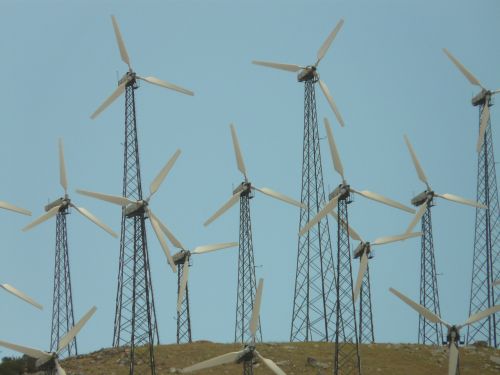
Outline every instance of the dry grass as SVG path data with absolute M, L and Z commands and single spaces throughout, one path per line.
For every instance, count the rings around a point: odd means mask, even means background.
M 445 348 L 406 344 L 375 344 L 361 346 L 362 369 L 363 375 L 447 375 L 447 353 Z M 323 343 L 268 343 L 258 345 L 259 352 L 265 357 L 272 359 L 289 375 L 324 375 L 332 373 L 333 357 L 333 344 Z M 155 348 L 155 354 L 157 375 L 175 374 L 175 368 L 182 368 L 218 355 L 242 349 L 240 345 L 205 342 L 196 342 L 191 344 L 175 345 L 163 345 Z M 119 349 L 107 349 L 64 361 L 63 366 L 69 375 L 127 375 L 129 371 L 128 360 L 129 351 L 120 347 Z M 500 375 L 500 366 L 490 360 L 490 356 L 500 356 L 500 350 L 470 347 L 460 349 L 461 361 L 460 375 Z M 200 374 L 237 375 L 242 373 L 241 365 L 226 365 L 196 373 Z M 255 375 L 272 375 L 271 371 L 258 362 L 255 366 Z M 136 368 L 136 374 L 148 374 L 147 368 L 140 362 Z M 320 367 L 311 365 L 307 358 L 313 358 L 320 362 Z M 144 348 L 140 348 L 138 354 L 144 353 Z

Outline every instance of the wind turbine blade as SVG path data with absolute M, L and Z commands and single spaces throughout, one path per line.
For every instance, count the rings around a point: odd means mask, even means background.
M 0 341 L 0 346 L 2 346 L 7 348 L 27 355 L 30 357 L 40 360 L 44 360 L 44 363 L 48 361 L 52 358 L 52 355 L 49 353 L 35 349 L 11 343 L 4 341 Z
M 255 343 L 255 338 L 256 332 L 258 328 L 259 323 L 260 311 L 261 302 L 263 287 L 263 279 L 261 278 L 260 277 L 256 293 L 256 298 L 253 307 L 252 314 L 249 327 L 250 333 L 253 340 Z
M 455 343 L 451 342 L 453 343 L 450 343 L 449 354 L 449 363 L 448 374 L 451 375 L 455 375 L 458 373 L 457 372 L 459 353 L 458 349 Z
M 63 140 L 60 137 L 59 142 L 59 149 L 60 179 L 60 183 L 63 188 L 65 192 L 66 195 L 67 193 L 67 189 L 68 185 L 66 171 L 64 156 Z
M 13 205 L 9 203 L 4 201 L 0 201 L 0 208 L 1 208 L 15 212 L 30 216 L 32 215 L 31 211 Z
M 56 206 L 51 209 L 46 213 L 42 215 L 32 222 L 23 228 L 22 229 L 23 233 L 29 230 L 43 222 L 51 218 L 57 214 L 61 206 L 61 205 L 57 206 Z
M 334 168 L 339 174 L 342 178 L 343 182 L 345 180 L 344 176 L 344 172 L 343 168 L 335 141 L 334 139 L 332 130 L 329 122 L 327 118 L 325 116 L 324 121 L 325 127 L 329 144 L 329 146 L 334 167 Z
M 172 244 L 177 248 L 185 250 L 187 249 L 184 245 L 180 243 L 180 242 L 166 226 L 157 216 L 156 217 L 150 209 L 149 212 L 148 210 L 149 215 L 153 216 L 159 227 L 167 237 Z
M 111 17 L 117 43 L 119 48 L 122 61 L 126 63 L 128 65 L 129 69 L 130 70 L 131 70 L 131 66 L 130 61 L 120 30 L 117 22 L 114 16 L 112 15 Z
M 465 66 L 460 63 L 446 48 L 443 48 L 443 51 L 449 58 L 454 64 L 462 73 L 469 81 L 471 84 L 476 85 L 482 88 L 484 88 L 483 87 L 476 77 L 469 71 L 465 68 Z
M 235 128 L 233 124 L 230 124 L 231 133 L 233 145 L 237 162 L 237 164 L 238 168 L 243 175 L 245 175 L 244 176 L 246 180 L 247 176 L 246 170 L 238 140 Z
M 152 76 L 145 77 L 141 77 L 137 76 L 137 78 L 141 79 L 149 83 L 156 85 L 182 93 L 187 95 L 194 96 L 194 92 L 191 91 L 174 84 L 164 81 Z
M 482 112 L 481 116 L 479 134 L 476 149 L 478 153 L 481 151 L 482 146 L 484 142 L 485 134 L 486 129 L 489 122 L 490 116 L 489 108 L 488 103 L 485 103 Z
M 337 204 L 339 196 L 338 194 L 337 196 L 333 198 L 318 212 L 316 216 L 312 219 L 300 230 L 299 235 L 301 236 L 308 232 L 308 231 L 322 219 L 330 212 L 334 209 Z
M 455 195 L 446 193 L 444 194 L 436 194 L 434 195 L 444 199 L 458 203 L 475 207 L 480 208 L 486 209 L 487 207 L 485 205 L 475 201 L 466 199 Z
M 393 288 L 389 288 L 390 292 L 391 292 L 402 300 L 415 310 L 421 315 L 428 320 L 433 323 L 440 323 L 444 325 L 450 329 L 451 325 L 444 321 L 438 316 L 419 304 L 418 304 L 407 297 Z
M 152 213 L 151 210 L 147 209 L 149 218 L 157 238 L 167 258 L 167 260 L 172 269 L 172 270 L 175 274 L 176 270 L 176 266 L 172 258 L 170 251 L 166 242 L 162 235 L 162 233 L 160 227 L 156 218 Z
M 420 206 L 420 207 L 410 223 L 405 233 L 410 233 L 418 223 L 425 212 L 427 208 L 427 203 L 425 203 Z
M 114 237 L 117 238 L 118 236 L 110 227 L 103 223 L 98 219 L 91 213 L 86 209 L 83 207 L 78 207 L 75 205 L 71 203 L 71 207 L 72 207 L 78 212 L 85 217 L 101 228 L 108 233 Z
M 131 79 L 127 79 L 119 85 L 109 97 L 101 104 L 91 116 L 91 119 L 94 119 L 102 112 L 113 102 L 125 91 L 126 86 L 130 80 Z
M 497 305 L 492 307 L 472 315 L 468 318 L 466 322 L 459 326 L 459 328 L 472 324 L 489 316 L 490 315 L 500 311 L 500 305 Z
M 403 241 L 409 238 L 422 236 L 422 232 L 414 232 L 412 233 L 406 233 L 402 235 L 383 237 L 377 239 L 370 244 L 375 245 L 381 245 L 399 241 Z
M 151 196 L 156 192 L 175 163 L 177 159 L 181 153 L 181 149 L 178 149 L 169 160 L 158 174 L 153 181 L 150 186 L 150 196 Z
M 351 226 L 347 225 L 343 219 L 341 222 L 341 223 L 346 231 L 347 230 L 348 233 L 350 237 L 354 240 L 363 242 L 363 240 L 360 236 Z M 338 223 L 339 219 L 339 218 L 335 211 L 331 211 L 330 214 Z
M 43 310 L 43 306 L 19 290 L 8 284 L 0 284 L 0 287 L 12 294 L 28 303 L 37 308 L 40 310 Z
M 417 172 L 417 174 L 420 180 L 425 183 L 428 188 L 430 189 L 430 185 L 429 184 L 426 176 L 421 166 L 414 150 L 407 136 L 405 135 L 404 134 L 404 139 L 411 156 L 414 165 Z
M 327 100 L 334 113 L 337 120 L 342 127 L 345 125 L 343 119 L 333 98 L 331 95 L 329 90 L 326 84 L 321 80 L 319 80 L 319 84 L 321 89 Z
M 368 267 L 368 257 L 365 250 L 360 260 L 360 263 L 358 273 L 354 290 L 354 302 L 356 302 L 361 290 L 362 283 L 364 275 Z
M 236 247 L 239 246 L 239 242 L 231 242 L 229 243 L 222 243 L 209 245 L 199 246 L 194 249 L 191 253 L 194 254 L 200 254 L 214 251 L 232 247 Z
M 306 208 L 306 206 L 300 202 L 297 201 L 285 195 L 265 187 L 261 188 L 257 188 L 254 186 L 252 186 L 253 189 L 258 191 L 264 194 L 282 201 L 298 207 L 301 208 Z
M 321 60 L 325 55 L 334 39 L 344 23 L 344 19 L 340 19 L 336 26 L 335 27 L 324 42 L 322 46 L 320 48 L 317 54 L 317 61 L 315 65 L 315 66 L 319 66 L 318 65 Z
M 253 64 L 259 65 L 272 68 L 288 71 L 293 72 L 297 72 L 302 69 L 304 69 L 304 67 L 298 65 L 292 64 L 286 64 L 273 62 L 259 61 L 252 61 Z
M 208 226 L 209 224 L 215 220 L 230 208 L 237 202 L 240 196 L 240 193 L 236 193 L 218 210 L 204 223 L 204 226 Z
M 55 363 L 57 375 L 66 375 L 66 374 L 65 370 L 61 367 L 56 357 L 55 362 Z
M 97 309 L 94 305 L 67 333 L 63 336 L 59 342 L 58 346 L 57 353 L 60 353 L 76 336 L 82 328 L 93 315 Z
M 392 207 L 400 209 L 409 213 L 415 214 L 415 210 L 400 203 L 376 193 L 364 190 L 365 191 L 357 191 L 351 188 L 350 190 L 353 192 L 372 200 L 385 204 Z
M 177 310 L 180 314 L 181 310 L 182 304 L 184 297 L 186 291 L 188 278 L 189 270 L 189 261 L 188 257 L 186 257 L 183 266 L 183 274 L 181 279 L 180 286 L 178 293 Z
M 134 204 L 137 203 L 125 197 L 94 192 L 78 189 L 75 191 L 79 194 L 87 196 L 101 200 L 118 205 L 124 207 L 130 204 Z
M 276 363 L 269 359 L 263 357 L 259 352 L 255 351 L 255 352 L 259 358 L 274 374 L 279 375 L 286 375 L 286 373 L 280 368 L 276 365 Z
M 188 373 L 203 369 L 205 369 L 225 364 L 235 363 L 248 351 L 242 350 L 241 351 L 228 353 L 199 363 L 185 368 L 180 370 L 180 373 Z

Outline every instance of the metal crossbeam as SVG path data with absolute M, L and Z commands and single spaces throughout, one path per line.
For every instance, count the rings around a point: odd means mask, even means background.
M 188 285 L 186 285 L 184 296 L 181 305 L 180 311 L 177 312 L 177 344 L 184 343 L 192 343 L 191 326 L 189 304 L 189 292 Z M 179 264 L 177 267 L 178 285 L 178 297 L 180 291 L 181 281 L 184 271 L 183 264 Z M 184 261 L 189 262 L 189 258 Z

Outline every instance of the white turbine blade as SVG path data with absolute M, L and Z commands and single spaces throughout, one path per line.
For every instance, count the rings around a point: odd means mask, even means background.
M 141 77 L 137 76 L 136 77 L 152 84 L 158 85 L 158 86 L 173 90 L 187 95 L 194 96 L 194 92 L 191 91 L 174 84 L 164 81 L 152 76 L 145 77 Z
M 200 254 L 214 251 L 228 248 L 232 247 L 236 247 L 240 244 L 237 242 L 232 242 L 228 243 L 222 243 L 209 245 L 199 246 L 194 249 L 191 253 L 194 254 Z
M 318 65 L 321 60 L 325 55 L 336 36 L 339 31 L 343 25 L 344 21 L 343 18 L 342 20 L 341 18 L 335 27 L 324 42 L 322 46 L 320 48 L 317 55 L 317 61 L 315 65 L 315 66 L 319 66 Z
M 51 218 L 57 214 L 61 206 L 61 205 L 57 206 L 56 206 L 51 209 L 46 213 L 42 215 L 32 222 L 23 228 L 22 229 L 23 233 L 29 230 L 43 222 Z
M 0 287 L 12 294 L 28 303 L 37 308 L 40 310 L 43 310 L 43 306 L 19 290 L 8 284 L 0 284 Z
M 253 189 L 258 191 L 264 194 L 282 201 L 298 207 L 301 208 L 306 208 L 306 206 L 300 202 L 297 201 L 285 195 L 265 187 L 261 188 L 258 188 L 254 186 L 252 186 Z
M 252 311 L 252 314 L 249 326 L 250 334 L 254 341 L 255 341 L 255 337 L 257 329 L 258 329 L 260 312 L 261 301 L 263 288 L 263 279 L 261 278 L 260 277 L 256 293 L 255 300 Z
M 71 205 L 75 210 L 88 219 L 108 233 L 114 237 L 117 238 L 118 236 L 110 227 L 103 223 L 98 219 L 91 213 L 86 209 L 83 207 L 77 207 L 76 205 L 72 204 Z
M 182 304 L 184 297 L 186 291 L 188 278 L 189 270 L 189 261 L 188 257 L 186 257 L 183 266 L 183 273 L 180 284 L 180 288 L 178 293 L 177 310 L 180 314 L 181 310 Z
M 300 70 L 305 68 L 303 67 L 298 65 L 292 64 L 286 64 L 273 62 L 259 61 L 252 61 L 253 64 L 264 66 L 277 69 L 293 72 L 297 72 Z
M 417 212 L 414 216 L 407 229 L 405 233 L 410 233 L 413 229 L 418 223 L 425 212 L 427 208 L 427 203 L 425 203 L 421 205 Z
M 57 375 L 66 375 L 66 374 L 65 370 L 61 367 L 56 357 L 55 362 L 55 364 Z
M 429 321 L 433 323 L 440 323 L 444 325 L 450 329 L 451 325 L 444 321 L 438 316 L 419 304 L 418 304 L 407 297 L 393 288 L 389 288 L 390 291 L 406 303 L 420 314 Z
M 94 305 L 67 333 L 63 336 L 59 342 L 58 346 L 57 353 L 60 353 L 76 336 L 82 328 L 93 315 L 97 309 Z
M 117 22 L 114 16 L 113 15 L 111 16 L 114 30 L 116 39 L 118 44 L 122 61 L 126 63 L 131 71 L 131 66 L 130 61 L 120 30 Z
M 247 176 L 246 170 L 241 151 L 235 128 L 233 124 L 230 124 L 231 133 L 234 150 L 237 162 L 238 170 L 239 168 L 240 171 L 244 176 L 246 180 Z
M 462 73 L 469 81 L 471 84 L 479 86 L 483 89 L 483 87 L 476 77 L 469 71 L 465 68 L 465 66 L 460 63 L 446 48 L 442 48 L 444 52 L 454 64 Z
M 425 183 L 428 188 L 430 188 L 427 178 L 421 166 L 414 150 L 407 136 L 405 134 L 404 136 L 405 142 L 409 151 L 418 176 L 421 181 Z
M 127 81 L 122 82 L 108 98 L 101 104 L 91 116 L 91 119 L 94 119 L 102 112 L 113 102 L 125 91 L 126 84 L 129 82 L 129 79 L 125 80 Z
M 87 196 L 101 200 L 118 205 L 124 207 L 130 204 L 135 204 L 136 202 L 129 199 L 125 197 L 94 192 L 78 189 L 75 190 L 79 194 Z
M 325 127 L 329 144 L 329 146 L 334 167 L 334 168 L 339 174 L 342 178 L 343 182 L 345 180 L 344 176 L 344 172 L 343 168 L 338 151 L 330 124 L 327 118 L 325 116 L 324 121 Z
M 0 341 L 0 346 L 2 346 L 7 348 L 27 355 L 30 357 L 40 360 L 44 360 L 44 362 L 45 362 L 49 361 L 52 357 L 53 356 L 49 353 L 35 349 L 11 343 L 4 341 Z
M 383 237 L 377 239 L 370 244 L 375 245 L 381 245 L 399 241 L 403 241 L 409 238 L 422 236 L 422 232 L 414 232 L 412 233 L 406 233 L 402 235 Z
M 185 368 L 180 370 L 180 373 L 188 373 L 203 369 L 205 369 L 225 364 L 235 363 L 247 352 L 244 350 L 237 352 L 233 352 L 221 355 L 205 361 L 199 363 Z
M 480 152 L 483 144 L 486 130 L 490 117 L 490 115 L 488 103 L 485 103 L 482 112 L 481 116 L 479 134 L 476 149 L 478 153 Z
M 468 318 L 466 322 L 459 326 L 459 328 L 472 324 L 489 316 L 490 315 L 500 311 L 500 305 L 497 305 L 492 307 L 472 315 Z
M 167 244 L 162 234 L 161 229 L 158 222 L 156 218 L 149 209 L 147 209 L 148 215 L 154 231 L 159 242 L 167 258 L 167 260 L 172 269 L 172 270 L 175 274 L 176 271 L 176 266 L 174 262 Z
M 151 196 L 156 192 L 175 163 L 181 152 L 179 148 L 168 161 L 152 182 L 150 186 L 150 196 Z
M 63 188 L 65 192 L 66 195 L 67 193 L 67 187 L 68 187 L 66 171 L 64 156 L 64 153 L 63 142 L 61 138 L 59 140 L 59 154 L 60 174 L 60 183 Z
M 173 234 L 160 219 L 156 216 L 155 216 L 151 210 L 148 210 L 148 213 L 151 217 L 152 215 L 159 226 L 159 227 L 165 234 L 169 240 L 174 246 L 174 247 L 185 250 L 187 249 Z
M 263 357 L 259 352 L 255 351 L 255 352 L 259 358 L 274 374 L 279 375 L 286 375 L 286 374 L 282 369 L 277 366 L 275 362 L 269 359 Z
M 209 224 L 215 220 L 230 208 L 237 202 L 240 196 L 240 193 L 236 193 L 218 210 L 206 221 L 205 220 L 204 226 L 208 226 Z
M 344 220 L 342 220 L 341 224 L 343 225 L 344 229 L 346 229 L 350 237 L 354 240 L 363 242 L 363 240 L 357 232 L 350 226 L 346 224 Z M 330 214 L 333 218 L 334 217 L 337 222 L 339 221 L 339 218 L 337 214 L 335 211 L 331 211 Z
M 360 263 L 358 273 L 354 290 L 354 302 L 356 302 L 358 297 L 360 293 L 361 288 L 364 275 L 368 267 L 368 257 L 365 250 L 360 260 Z
M 451 342 L 453 343 L 450 343 L 449 354 L 449 362 L 448 375 L 456 375 L 457 373 L 458 362 L 459 356 L 459 352 L 457 347 L 455 343 Z
M 364 190 L 365 191 L 357 191 L 351 188 L 350 190 L 353 192 L 372 200 L 385 204 L 392 207 L 400 209 L 409 213 L 415 214 L 415 210 L 400 203 L 376 193 Z
M 9 203 L 4 201 L 0 201 L 0 208 L 1 208 L 15 212 L 30 216 L 32 215 L 31 211 L 13 205 Z
M 308 232 L 308 231 L 322 219 L 330 212 L 334 209 L 337 204 L 339 196 L 337 194 L 337 196 L 333 198 L 318 212 L 316 216 L 312 219 L 300 230 L 299 235 L 301 236 Z
M 475 207 L 480 208 L 486 209 L 487 207 L 485 205 L 475 201 L 467 199 L 451 194 L 447 193 L 443 194 L 436 194 L 434 195 L 444 199 L 458 203 Z
M 321 89 L 327 100 L 335 115 L 337 119 L 337 120 L 342 127 L 345 125 L 343 119 L 333 98 L 331 95 L 329 90 L 326 84 L 321 80 L 319 80 L 319 84 Z

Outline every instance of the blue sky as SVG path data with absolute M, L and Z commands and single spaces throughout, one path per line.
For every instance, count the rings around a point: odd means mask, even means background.
M 138 74 L 152 75 L 193 90 L 197 95 L 190 97 L 143 83 L 136 96 L 143 185 L 144 191 L 177 147 L 183 152 L 151 204 L 153 209 L 187 247 L 238 240 L 238 211 L 237 206 L 207 228 L 201 224 L 225 201 L 242 178 L 236 167 L 228 123 L 235 122 L 250 181 L 299 199 L 303 124 L 303 87 L 292 74 L 251 65 L 251 59 L 266 60 L 307 65 L 315 62 L 318 48 L 341 17 L 346 22 L 320 66 L 321 78 L 327 83 L 347 125 L 341 130 L 321 93 L 317 89 L 318 119 L 329 116 L 348 180 L 355 187 L 374 191 L 406 203 L 424 189 L 414 170 L 402 136 L 408 134 L 433 189 L 475 199 L 477 158 L 475 148 L 479 112 L 469 102 L 476 91 L 440 50 L 445 46 L 489 88 L 500 87 L 499 3 L 495 1 L 274 1 L 148 1 L 140 3 L 129 1 L 4 1 L 0 2 L 0 46 L 2 53 L 3 86 L 0 95 L 2 111 L 1 163 L 2 173 L 1 199 L 31 209 L 35 218 L 43 213 L 44 204 L 63 195 L 58 176 L 57 138 L 64 137 L 70 196 L 119 232 L 120 209 L 73 193 L 76 187 L 119 195 L 122 187 L 123 98 L 115 103 L 94 122 L 88 117 L 111 92 L 127 66 L 121 62 L 109 15 L 117 16 L 133 67 Z M 44 349 L 49 347 L 55 236 L 55 219 L 23 234 L 20 230 L 31 218 L 1 211 L 0 281 L 14 285 L 45 305 L 42 313 L 5 293 L 1 293 L 2 339 Z M 296 260 L 299 213 L 296 208 L 259 194 L 252 202 L 252 226 L 258 277 L 266 279 L 261 316 L 264 341 L 285 341 L 289 338 Z M 74 212 L 67 218 L 75 313 L 78 319 L 95 303 L 99 310 L 78 337 L 81 353 L 110 346 L 112 339 L 119 242 Z M 376 249 L 371 269 L 376 340 L 380 342 L 416 342 L 418 316 L 387 291 L 391 286 L 418 300 L 420 241 L 416 239 Z M 443 319 L 462 322 L 468 315 L 475 211 L 471 208 L 439 200 L 433 211 L 434 237 Z M 237 252 L 236 248 L 196 257 L 189 277 L 194 339 L 228 342 L 233 339 L 236 296 Z M 171 271 L 151 230 L 148 235 L 161 342 L 175 342 L 176 277 Z M 360 197 L 350 206 L 350 223 L 366 240 L 403 232 L 412 216 Z M 340 183 L 322 139 L 323 171 L 328 190 Z M 491 108 L 494 137 L 496 142 L 497 109 Z

